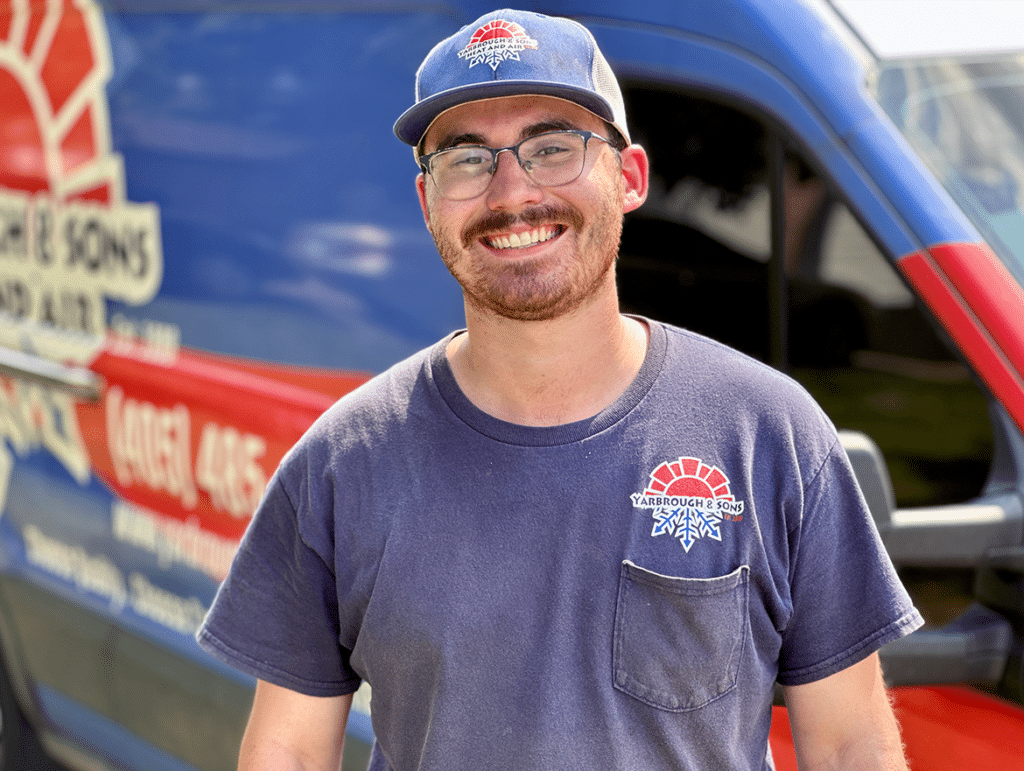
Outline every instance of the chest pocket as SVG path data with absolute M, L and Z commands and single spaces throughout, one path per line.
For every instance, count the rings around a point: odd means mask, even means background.
M 743 566 L 727 576 L 706 579 L 669 577 L 648 571 L 624 560 L 621 567 L 615 616 L 613 654 L 613 675 L 616 688 L 651 706 L 674 712 L 692 711 L 700 708 L 729 692 L 736 686 L 742 651 L 749 632 L 748 598 L 749 590 L 749 566 Z

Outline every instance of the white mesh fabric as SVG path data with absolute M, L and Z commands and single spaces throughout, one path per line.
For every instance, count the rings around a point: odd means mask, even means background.
M 627 142 L 631 141 L 627 128 L 624 101 L 616 78 L 610 66 L 598 47 L 588 30 L 594 53 L 591 75 L 595 91 L 608 102 L 611 107 L 613 116 L 612 125 L 620 132 Z

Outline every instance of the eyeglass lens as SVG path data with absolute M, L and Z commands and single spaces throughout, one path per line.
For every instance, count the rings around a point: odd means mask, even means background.
M 441 195 L 452 200 L 465 200 L 482 194 L 489 184 L 497 162 L 497 154 L 506 149 L 515 154 L 521 166 L 536 184 L 543 186 L 557 186 L 567 184 L 579 176 L 584 166 L 587 138 L 579 133 L 560 131 L 546 133 L 527 139 L 515 146 L 498 150 L 482 146 L 455 147 L 433 154 L 429 161 L 429 172 Z

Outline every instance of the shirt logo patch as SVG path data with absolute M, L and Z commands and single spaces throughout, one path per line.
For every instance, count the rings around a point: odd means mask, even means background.
M 681 457 L 676 460 L 663 462 L 651 473 L 645 491 L 631 495 L 633 507 L 643 509 L 651 509 L 654 522 L 651 537 L 666 535 L 677 538 L 687 553 L 701 537 L 722 542 L 722 521 L 738 522 L 743 520 L 744 502 L 735 500 L 731 493 L 729 479 L 720 469 L 693 457 Z
M 485 61 L 494 71 L 505 59 L 519 60 L 519 53 L 526 49 L 537 49 L 538 45 L 536 40 L 529 37 L 521 25 L 499 19 L 491 21 L 478 29 L 465 48 L 458 52 L 458 57 L 468 61 L 470 68 Z

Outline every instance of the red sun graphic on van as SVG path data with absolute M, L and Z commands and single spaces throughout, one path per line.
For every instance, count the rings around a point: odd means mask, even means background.
M 0 68 L 0 187 L 30 193 L 48 193 L 57 201 L 81 200 L 108 203 L 117 197 L 119 181 L 115 166 L 106 161 L 107 113 L 101 86 L 107 78 L 107 63 L 94 53 L 105 49 L 98 44 L 97 20 L 73 4 L 64 5 L 58 24 L 48 22 L 54 11 L 50 4 L 31 3 L 7 16 L 8 22 L 0 31 L 0 49 L 4 54 Z

